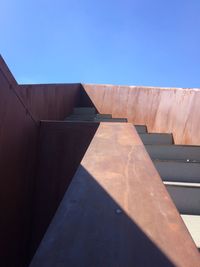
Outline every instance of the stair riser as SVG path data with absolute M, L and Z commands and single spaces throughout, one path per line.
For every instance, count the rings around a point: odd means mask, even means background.
M 196 146 L 186 146 L 168 145 L 145 145 L 146 149 L 150 156 L 153 160 L 172 160 L 176 161 L 180 160 L 185 161 L 200 161 L 200 147 Z
M 96 113 L 96 112 L 95 108 L 90 108 L 85 107 L 81 108 L 74 108 L 73 110 L 73 114 L 79 115 L 86 114 L 91 114 L 91 115 Z
M 135 127 L 137 132 L 140 133 L 147 133 L 147 127 L 144 125 L 134 125 L 134 127 Z
M 181 214 L 200 215 L 200 188 L 186 187 L 180 186 L 166 185 L 168 191 L 171 196 L 174 203 Z
M 158 162 L 154 161 L 154 164 L 159 173 L 161 177 L 164 181 L 189 182 L 200 183 L 200 163 L 191 163 L 171 162 Z
M 151 144 L 155 145 L 164 144 L 173 144 L 173 139 L 171 134 L 149 134 L 145 133 L 147 134 L 140 134 L 140 137 L 142 141 L 145 145 L 149 145 Z

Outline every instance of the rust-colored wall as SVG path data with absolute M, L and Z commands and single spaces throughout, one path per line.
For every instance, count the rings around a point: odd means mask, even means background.
M 72 112 L 74 106 L 77 106 L 79 103 L 81 87 L 81 84 L 47 84 L 39 85 L 19 85 L 18 90 L 19 93 L 27 107 L 33 115 L 36 120 L 63 120 L 66 116 Z
M 99 124 L 86 122 L 84 123 L 76 122 L 42 121 L 40 129 L 40 142 L 39 159 L 36 184 L 35 198 L 34 205 L 35 204 L 31 246 L 31 254 L 33 255 L 43 236 L 60 202 L 86 150 L 96 131 Z
M 145 124 L 150 132 L 173 133 L 174 139 L 176 144 L 187 144 L 200 145 L 200 122 L 199 124 L 200 112 L 199 104 L 200 102 L 200 89 L 162 88 L 145 87 L 123 86 L 101 85 L 95 85 L 83 84 L 84 89 L 100 113 L 111 113 L 115 117 L 127 117 L 129 122 L 133 122 L 135 124 Z
M 13 267 L 24 266 L 27 254 L 27 247 L 30 235 L 31 209 L 31 200 L 32 196 L 34 167 L 36 151 L 37 127 L 30 115 L 22 104 L 16 93 L 17 84 L 9 71 L 2 58 L 0 56 L 0 209 L 1 213 L 0 224 L 0 266 L 9 267 Z

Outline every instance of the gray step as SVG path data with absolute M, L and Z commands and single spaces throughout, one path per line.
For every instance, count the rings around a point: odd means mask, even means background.
M 153 144 L 157 145 L 159 144 L 163 145 L 161 144 L 173 144 L 173 138 L 172 134 L 160 133 L 141 133 L 139 134 L 142 141 L 145 145 Z
M 166 181 L 189 182 L 200 183 L 200 163 L 187 163 L 183 162 L 167 161 L 154 161 L 154 164 L 162 179 Z
M 200 216 L 196 215 L 181 215 L 182 218 L 185 224 L 188 229 L 188 230 L 190 233 L 190 234 L 194 241 L 198 249 L 200 249 Z
M 65 117 L 65 121 L 86 121 L 103 122 L 127 122 L 127 119 L 123 118 L 97 118 L 96 116 L 88 114 L 84 114 L 80 115 L 73 114 L 71 115 L 66 118 Z
M 84 114 L 91 114 L 92 115 L 93 113 L 93 116 L 96 112 L 95 108 L 89 107 L 78 107 L 73 109 L 73 114 L 79 115 Z
M 173 160 L 177 161 L 194 162 L 200 162 L 200 146 L 191 146 L 175 145 L 145 145 L 146 149 L 150 156 L 153 160 Z
M 171 197 L 173 199 L 174 203 L 181 214 L 200 215 L 200 184 L 182 183 L 181 183 L 164 182 Z
M 127 119 L 125 118 L 95 118 L 94 121 L 97 122 L 127 122 Z
M 137 132 L 140 133 L 147 133 L 147 127 L 144 125 L 134 125 L 136 129 Z
M 77 115 L 73 114 L 71 115 L 66 118 L 65 117 L 65 121 L 94 121 L 95 115 L 85 114 L 80 115 L 82 114 Z
M 105 118 L 109 119 L 113 117 L 112 116 L 111 114 L 96 114 L 96 118 L 98 119 Z

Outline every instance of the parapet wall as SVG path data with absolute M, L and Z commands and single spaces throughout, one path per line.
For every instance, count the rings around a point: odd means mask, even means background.
M 111 114 L 115 117 L 127 117 L 129 122 L 136 124 L 146 124 L 149 132 L 168 133 L 173 133 L 175 144 L 181 144 L 200 145 L 200 125 L 199 121 L 200 115 L 200 110 L 199 106 L 200 100 L 200 89 L 165 88 L 147 87 L 125 86 L 101 85 L 83 84 L 83 87 L 97 109 L 99 113 Z
M 43 120 L 63 120 L 66 116 L 72 112 L 74 106 L 78 105 L 80 97 L 81 84 L 44 84 L 38 85 L 40 84 L 28 85 L 18 85 L 18 92 L 21 97 L 29 110 L 33 115 L 36 121 Z

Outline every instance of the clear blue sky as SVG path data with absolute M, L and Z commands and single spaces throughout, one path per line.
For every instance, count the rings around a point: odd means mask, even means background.
M 4 58 L 19 83 L 63 83 L 76 82 L 139 85 L 187 87 L 200 87 L 200 0 L 65 0 L 0 0 L 0 53 Z

